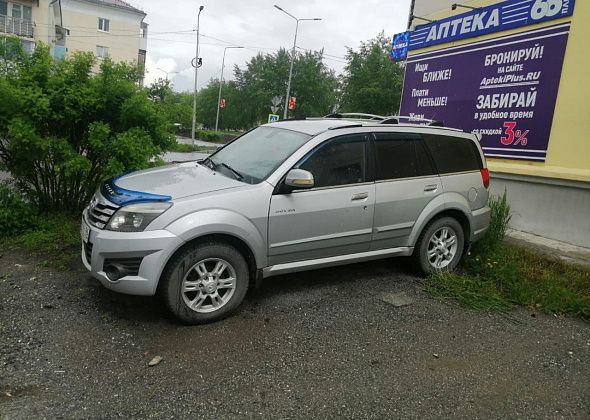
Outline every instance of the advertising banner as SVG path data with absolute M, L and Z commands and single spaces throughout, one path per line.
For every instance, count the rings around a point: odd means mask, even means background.
M 471 11 L 427 24 L 417 26 L 410 36 L 409 49 L 414 50 L 430 46 L 516 28 L 551 20 L 572 16 L 575 4 L 574 0 L 509 0 L 489 6 L 477 8 Z
M 408 58 L 400 114 L 420 118 L 428 118 L 443 121 L 447 127 L 454 127 L 482 135 L 482 146 L 486 155 L 495 157 L 541 161 L 545 161 L 570 25 L 566 23 L 558 25 L 456 47 L 445 48 L 434 52 L 413 55 Z

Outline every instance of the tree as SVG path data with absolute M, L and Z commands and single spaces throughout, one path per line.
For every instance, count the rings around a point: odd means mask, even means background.
M 366 42 L 362 42 L 358 51 L 349 48 L 346 57 L 348 62 L 342 77 L 342 93 L 339 110 L 343 112 L 358 112 L 382 115 L 396 115 L 399 110 L 404 74 L 403 67 L 389 59 L 390 41 L 382 31 L 377 37 Z
M 281 49 L 275 54 L 259 54 L 251 59 L 244 70 L 236 68 L 234 72 L 238 89 L 244 104 L 242 111 L 243 123 L 251 126 L 258 123 L 265 122 L 270 110 L 271 99 L 275 96 L 282 97 L 280 112 L 284 104 L 284 97 L 287 87 L 290 62 L 290 56 L 285 49 Z M 322 62 L 322 52 L 307 52 L 302 54 L 296 53 L 292 82 L 291 95 L 297 97 L 297 108 L 289 114 L 296 117 L 309 116 L 321 116 L 330 113 L 336 102 L 336 92 L 337 79 L 333 71 L 328 69 Z
M 9 171 L 22 191 L 43 211 L 78 211 L 87 203 L 98 185 L 104 180 L 127 171 L 149 167 L 149 160 L 166 148 L 174 140 L 168 131 L 164 114 L 155 101 L 149 100 L 147 91 L 139 86 L 140 72 L 136 66 L 104 59 L 98 65 L 92 53 L 78 53 L 63 61 L 53 61 L 46 46 L 38 44 L 31 56 L 20 52 L 15 58 L 13 49 L 0 51 L 0 63 L 12 63 L 4 66 L 0 79 L 0 168 Z

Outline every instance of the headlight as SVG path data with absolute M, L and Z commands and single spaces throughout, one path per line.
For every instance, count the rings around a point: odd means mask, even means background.
M 171 207 L 173 203 L 167 202 L 155 202 L 153 203 L 144 203 L 125 206 L 116 211 L 114 215 L 111 218 L 106 228 L 113 231 L 130 232 L 138 232 L 142 231 L 155 219 Z

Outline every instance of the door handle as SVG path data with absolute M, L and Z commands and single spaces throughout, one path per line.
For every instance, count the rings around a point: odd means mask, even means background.
M 365 193 L 357 193 L 352 195 L 351 201 L 358 201 L 367 199 L 369 195 L 366 191 Z
M 425 186 L 424 191 L 425 192 L 432 192 L 437 190 L 438 189 L 438 185 L 436 184 L 433 184 Z

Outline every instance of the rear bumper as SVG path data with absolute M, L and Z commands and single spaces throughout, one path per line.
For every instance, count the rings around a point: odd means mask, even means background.
M 103 286 L 116 292 L 128 294 L 149 296 L 155 294 L 161 273 L 165 265 L 175 250 L 179 248 L 184 242 L 180 238 L 166 230 L 161 230 L 138 232 L 116 232 L 105 230 L 99 230 L 88 223 L 84 212 L 82 223 L 86 223 L 90 228 L 89 244 L 82 244 L 82 262 L 92 276 L 99 280 Z M 137 275 L 127 276 L 115 281 L 111 281 L 104 272 L 104 259 L 116 259 L 118 258 L 140 258 L 141 262 Z
M 485 234 L 489 228 L 491 217 L 491 209 L 487 206 L 483 207 L 483 208 L 473 211 L 471 217 L 471 227 L 472 225 L 471 233 L 470 242 L 475 242 L 482 238 Z

